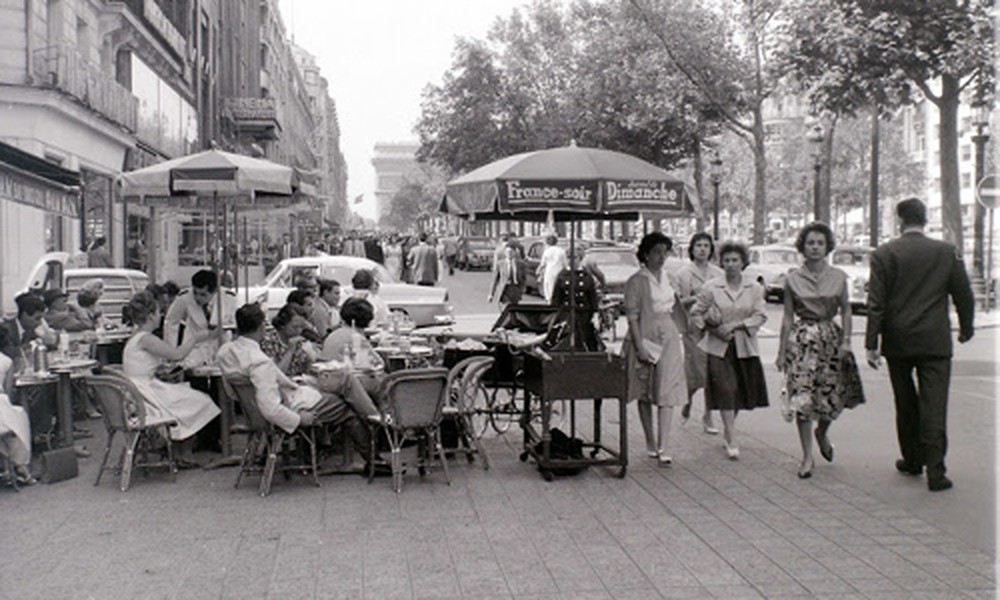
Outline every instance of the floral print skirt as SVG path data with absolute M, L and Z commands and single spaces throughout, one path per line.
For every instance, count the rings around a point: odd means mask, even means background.
M 794 322 L 786 350 L 786 390 L 791 408 L 802 419 L 836 419 L 845 407 L 840 386 L 842 364 L 840 350 L 843 334 L 841 328 L 831 320 L 800 320 Z

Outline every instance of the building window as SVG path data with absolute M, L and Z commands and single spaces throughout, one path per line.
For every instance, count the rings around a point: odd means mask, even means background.
M 971 145 L 967 144 L 963 144 L 961 150 L 961 159 L 966 161 L 971 160 L 972 150 Z
M 967 172 L 961 173 L 961 188 L 972 188 L 972 178 L 971 173 Z

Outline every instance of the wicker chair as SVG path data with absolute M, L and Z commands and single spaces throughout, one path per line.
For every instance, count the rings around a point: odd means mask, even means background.
M 120 488 L 123 493 L 130 488 L 132 472 L 137 468 L 142 468 L 144 472 L 151 468 L 168 468 L 173 482 L 176 478 L 177 465 L 173 455 L 173 448 L 168 429 L 178 423 L 170 416 L 153 417 L 147 414 L 147 399 L 126 376 L 110 372 L 109 374 L 85 376 L 85 381 L 93 391 L 100 406 L 107 433 L 107 440 L 102 460 L 94 485 L 99 486 L 104 470 L 114 470 L 120 474 Z M 115 437 L 119 432 L 124 438 L 124 447 L 117 467 L 107 465 Z M 162 452 L 156 447 L 157 437 L 166 445 L 163 451 L 165 459 L 151 459 L 151 454 Z
M 402 489 L 403 467 L 400 454 L 403 444 L 408 441 L 418 441 L 418 456 L 417 465 L 419 473 L 423 475 L 432 462 L 434 452 L 436 451 L 447 482 L 451 484 L 448 468 L 440 438 L 440 426 L 448 394 L 448 370 L 441 368 L 422 368 L 396 371 L 388 375 L 383 382 L 382 387 L 385 406 L 382 427 L 386 432 L 390 447 L 394 489 L 398 494 Z M 375 471 L 374 460 L 369 467 L 369 482 L 374 478 Z M 375 456 L 375 436 L 372 436 L 371 455 Z
M 454 420 L 457 428 L 459 447 L 447 449 L 465 452 L 469 464 L 473 462 L 477 453 L 480 457 L 484 470 L 489 470 L 489 460 L 480 440 L 488 423 L 488 393 L 482 383 L 483 376 L 494 364 L 493 357 L 474 356 L 461 361 L 450 370 L 448 377 L 448 404 L 443 408 L 444 418 Z
M 237 489 L 245 475 L 260 473 L 259 493 L 261 497 L 265 497 L 270 493 L 275 472 L 280 469 L 287 479 L 293 471 L 308 471 L 311 475 L 314 485 L 319 487 L 316 437 L 316 430 L 319 425 L 307 426 L 299 426 L 292 434 L 288 434 L 265 419 L 258 406 L 256 398 L 256 390 L 251 380 L 244 375 L 225 375 L 222 380 L 226 393 L 238 400 L 249 425 L 249 433 L 238 476 L 234 485 Z M 294 450 L 308 451 L 308 457 L 296 460 Z M 293 442 L 301 442 L 298 447 L 293 450 Z M 264 458 L 264 464 L 260 465 L 260 458 Z M 277 465 L 280 457 L 281 465 Z

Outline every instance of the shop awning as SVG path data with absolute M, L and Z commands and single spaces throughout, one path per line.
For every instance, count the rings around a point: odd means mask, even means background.
M 79 172 L 65 169 L 48 161 L 0 141 L 0 162 L 33 176 L 45 179 L 52 183 L 67 187 L 78 187 L 82 184 Z

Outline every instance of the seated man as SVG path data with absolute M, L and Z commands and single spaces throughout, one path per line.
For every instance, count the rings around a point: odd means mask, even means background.
M 324 337 L 339 326 L 341 322 L 339 314 L 341 284 L 337 280 L 321 279 L 318 283 L 318 295 L 315 299 L 310 321 L 320 335 Z
M 374 458 L 369 455 L 369 429 L 362 424 L 361 418 L 377 417 L 379 413 L 374 404 L 353 376 L 345 374 L 338 390 L 320 395 L 315 389 L 296 384 L 280 371 L 276 364 L 261 351 L 259 343 L 265 334 L 265 315 L 258 304 L 249 304 L 235 312 L 239 337 L 221 347 L 218 353 L 218 364 L 224 375 L 238 374 L 247 376 L 254 384 L 258 406 L 264 418 L 290 434 L 301 425 L 310 425 L 314 423 L 340 425 L 345 428 L 360 454 L 369 462 Z
M 44 319 L 48 326 L 55 330 L 61 330 L 70 333 L 92 330 L 91 324 L 79 316 L 75 311 L 71 311 L 68 302 L 68 295 L 60 289 L 48 289 L 43 294 L 43 298 L 46 308 Z

